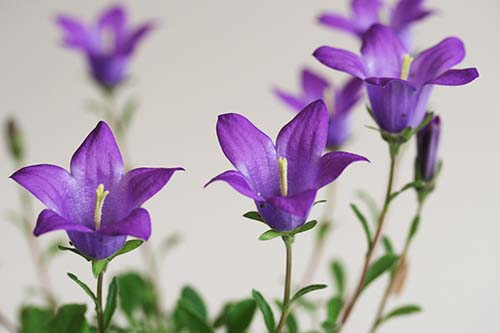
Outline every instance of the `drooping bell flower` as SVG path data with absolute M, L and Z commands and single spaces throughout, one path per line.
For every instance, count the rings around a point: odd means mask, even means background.
M 219 116 L 217 124 L 217 135 L 223 152 L 236 169 L 224 172 L 211 180 L 206 186 L 215 181 L 225 181 L 237 191 L 254 200 L 260 214 L 270 227 L 278 231 L 290 231 L 304 224 L 315 199 L 318 189 L 334 181 L 349 164 L 358 161 L 366 161 L 365 157 L 345 152 L 330 152 L 322 155 L 326 145 L 328 126 L 328 112 L 323 102 L 319 100 L 310 104 L 300 112 L 287 124 L 279 132 L 276 143 L 244 117 L 238 114 L 226 114 Z
M 441 125 L 441 121 L 439 116 L 435 116 L 431 121 L 431 122 L 418 132 L 417 136 L 417 140 L 416 177 L 417 179 L 421 179 L 427 182 L 431 181 L 435 177 L 438 167 L 438 151 L 440 139 Z
M 89 71 L 93 79 L 101 86 L 107 89 L 112 89 L 121 83 L 126 79 L 128 71 L 129 61 L 135 50 L 138 44 L 153 28 L 153 24 L 149 22 L 140 25 L 134 28 L 130 27 L 127 21 L 127 15 L 125 9 L 120 6 L 113 6 L 103 12 L 94 24 L 87 25 L 76 18 L 65 15 L 61 15 L 57 17 L 57 22 L 64 34 L 63 39 L 63 45 L 68 48 L 76 49 L 83 53 L 86 57 L 89 65 Z
M 124 245 L 128 235 L 145 240 L 149 239 L 151 232 L 151 222 L 149 212 L 140 206 L 165 186 L 175 171 L 182 168 L 138 168 L 125 173 L 122 157 L 112 132 L 106 123 L 100 122 L 74 154 L 72 158 L 69 172 L 59 166 L 43 164 L 24 167 L 10 177 L 40 200 L 47 207 L 39 214 L 34 231 L 35 236 L 58 230 L 65 230 L 74 246 L 81 252 L 94 259 L 103 259 L 112 255 Z
M 302 90 L 299 95 L 294 95 L 286 92 L 280 89 L 275 89 L 275 94 L 279 98 L 291 108 L 295 111 L 299 111 L 313 101 L 321 99 L 329 105 L 329 118 L 327 146 L 330 150 L 337 150 L 349 139 L 351 132 L 351 112 L 354 108 L 361 98 L 362 80 L 355 78 L 348 81 L 342 86 L 337 89 L 329 82 L 324 78 L 308 69 L 303 69 L 301 73 L 301 80 Z
M 323 46 L 314 51 L 314 56 L 321 62 L 327 66 L 364 80 L 370 103 L 373 116 L 376 122 L 381 129 L 387 132 L 396 134 L 401 132 L 408 127 L 417 128 L 424 119 L 429 99 L 434 85 L 455 86 L 466 84 L 476 79 L 479 75 L 476 68 L 458 69 L 451 69 L 463 60 L 465 55 L 465 49 L 461 40 L 454 37 L 447 38 L 438 44 L 420 53 L 413 59 L 398 37 L 390 28 L 376 24 L 364 36 L 361 51 L 362 57 L 348 51 L 327 46 Z
M 411 27 L 417 22 L 431 15 L 434 11 L 424 8 L 424 0 L 399 0 L 392 7 L 380 0 L 351 0 L 351 15 L 348 17 L 329 12 L 323 13 L 317 18 L 320 24 L 352 34 L 362 39 L 364 35 L 374 23 L 385 23 L 399 36 L 407 48 L 411 49 L 412 40 L 411 31 Z M 382 17 L 388 12 L 388 22 L 383 22 Z

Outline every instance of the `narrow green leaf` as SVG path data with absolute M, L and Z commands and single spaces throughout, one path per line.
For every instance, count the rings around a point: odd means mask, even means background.
M 134 250 L 141 246 L 144 242 L 145 241 L 141 240 L 133 239 L 135 240 L 130 240 L 125 243 L 123 247 L 110 257 L 106 260 L 110 261 L 117 257 L 118 256 L 125 254 Z
M 256 309 L 256 301 L 253 299 L 247 299 L 239 302 L 228 305 L 224 315 L 225 319 L 225 324 L 227 328 L 227 333 L 241 333 L 246 332 L 250 325 L 253 319 Z
M 286 324 L 287 329 L 288 329 L 287 333 L 297 333 L 299 332 L 298 323 L 293 312 L 294 311 L 290 311 L 287 317 Z
M 84 333 L 87 325 L 85 319 L 86 305 L 74 304 L 68 304 L 61 307 L 57 312 L 54 318 L 50 322 L 47 326 L 45 332 L 48 333 Z
M 317 200 L 319 201 L 315 201 L 313 204 L 313 206 L 317 206 L 315 205 L 325 203 L 328 201 L 326 200 Z
M 340 261 L 336 260 L 332 261 L 330 266 L 331 268 L 331 272 L 335 282 L 338 294 L 343 295 L 344 295 L 345 291 L 345 276 L 344 269 Z
M 249 211 L 242 216 L 245 217 L 245 218 L 257 221 L 264 223 L 265 223 L 264 219 L 261 216 L 257 211 Z
M 301 289 L 297 292 L 295 294 L 292 298 L 290 302 L 291 303 L 292 303 L 301 297 L 309 293 L 314 291 L 323 289 L 327 288 L 327 285 L 323 284 L 316 284 L 314 285 L 310 285 L 305 287 Z
M 409 183 L 403 186 L 400 190 L 395 192 L 390 195 L 389 201 L 391 201 L 393 200 L 401 194 L 410 189 L 415 188 L 422 186 L 422 181 L 418 180 Z
M 269 333 L 274 333 L 275 331 L 275 322 L 274 315 L 271 308 L 260 292 L 253 290 L 252 293 L 253 298 L 256 302 L 258 307 L 262 314 L 263 315 L 265 324 Z
M 96 278 L 103 272 L 105 272 L 108 264 L 108 262 L 105 258 L 104 260 L 96 260 L 92 261 L 92 271 L 94 275 Z
M 367 220 L 355 204 L 351 204 L 350 206 L 358 219 L 362 225 L 363 229 L 364 230 L 368 246 L 368 248 L 371 248 L 372 238 L 371 232 Z
M 68 276 L 83 289 L 86 294 L 91 298 L 95 305 L 96 304 L 97 306 L 97 299 L 95 295 L 89 287 L 83 282 L 79 280 L 77 276 L 71 273 L 67 273 Z
M 329 326 L 334 326 L 337 322 L 339 316 L 342 310 L 343 306 L 343 301 L 341 297 L 340 296 L 336 296 L 332 298 L 328 301 L 327 308 L 327 319 Z
M 307 222 L 303 225 L 302 226 L 295 229 L 291 232 L 294 235 L 300 233 L 302 233 L 308 231 L 312 229 L 316 226 L 318 222 L 316 220 L 312 220 Z
M 379 322 L 380 323 L 384 322 L 392 318 L 402 316 L 414 314 L 418 313 L 422 311 L 421 307 L 417 305 L 405 305 L 397 308 L 391 311 L 382 318 Z
M 262 241 L 272 240 L 273 239 L 279 237 L 283 236 L 282 235 L 281 233 L 274 230 L 269 230 L 260 235 L 258 239 Z
M 394 248 L 391 241 L 390 240 L 387 236 L 383 236 L 382 239 L 382 241 L 386 254 L 394 254 Z
M 105 328 L 109 327 L 110 324 L 115 311 L 117 306 L 118 290 L 118 284 L 117 279 L 115 276 L 109 286 L 107 297 L 104 313 L 104 326 Z
M 20 324 L 19 333 L 44 333 L 44 328 L 50 321 L 52 317 L 52 312 L 50 309 L 32 306 L 26 306 L 21 309 L 20 316 Z
M 365 204 L 368 209 L 370 213 L 370 215 L 373 221 L 376 221 L 380 212 L 380 210 L 376 201 L 369 193 L 361 189 L 356 191 L 356 195 L 358 199 L 359 199 Z
M 408 237 L 409 239 L 413 239 L 413 238 L 416 234 L 418 230 L 420 223 L 420 216 L 417 215 L 413 220 L 411 225 Z
M 94 259 L 90 257 L 81 252 L 75 248 L 68 247 L 62 246 L 58 246 L 59 249 L 65 251 L 70 251 L 82 257 L 89 262 L 93 260 Z
M 397 262 L 399 257 L 396 255 L 390 254 L 386 254 L 375 261 L 369 268 L 365 279 L 363 288 L 365 288 L 380 276 L 392 268 Z

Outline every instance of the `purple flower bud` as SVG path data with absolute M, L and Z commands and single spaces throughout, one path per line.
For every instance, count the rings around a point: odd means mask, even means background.
M 438 165 L 438 152 L 441 128 L 440 116 L 435 116 L 430 123 L 418 132 L 417 136 L 417 140 L 416 177 L 418 179 L 422 179 L 425 181 L 430 181 L 435 177 Z
M 64 34 L 63 39 L 63 45 L 68 48 L 76 49 L 82 52 L 86 57 L 89 64 L 89 70 L 92 77 L 99 85 L 108 90 L 112 89 L 121 83 L 126 79 L 128 68 L 128 62 L 140 40 L 148 34 L 153 27 L 152 23 L 148 22 L 135 28 L 128 26 L 126 11 L 122 6 L 114 6 L 103 12 L 95 23 L 91 25 L 86 25 L 79 20 L 66 15 L 61 15 L 56 19 Z

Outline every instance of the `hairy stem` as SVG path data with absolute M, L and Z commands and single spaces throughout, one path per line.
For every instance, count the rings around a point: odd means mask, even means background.
M 385 219 L 389 209 L 390 203 L 390 199 L 393 189 L 396 160 L 396 154 L 391 154 L 390 167 L 387 187 L 385 197 L 383 208 L 379 216 L 375 235 L 370 245 L 367 253 L 365 257 L 364 263 L 361 275 L 358 281 L 357 286 L 352 297 L 346 306 L 340 323 L 341 327 L 347 322 L 358 299 L 363 289 L 367 273 L 377 246 L 381 237 Z
M 291 284 L 292 260 L 292 241 L 284 239 L 286 250 L 286 265 L 285 284 L 281 316 L 278 324 L 276 329 L 276 333 L 282 333 L 284 327 L 289 313 Z
M 386 306 L 394 286 L 395 279 L 395 275 L 390 278 L 390 279 L 387 285 L 380 303 L 376 314 L 375 319 L 370 330 L 371 333 L 374 333 L 378 327 L 385 311 Z M 410 245 L 411 245 L 412 237 L 410 237 L 410 233 L 409 231 L 407 237 L 396 268 L 395 270 L 396 274 L 401 269 L 401 265 L 406 261 Z M 416 218 L 420 218 L 423 206 L 423 202 L 421 200 L 418 205 L 417 213 Z
M 97 295 L 96 293 L 97 301 L 96 312 L 97 316 L 98 328 L 98 333 L 103 333 L 105 332 L 104 321 L 104 315 L 102 302 L 103 298 L 102 293 L 104 272 L 102 272 L 98 275 L 97 282 Z

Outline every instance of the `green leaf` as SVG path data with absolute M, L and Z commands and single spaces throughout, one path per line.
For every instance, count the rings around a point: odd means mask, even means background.
M 265 223 L 265 221 L 260 214 L 256 211 L 249 211 L 242 216 L 245 217 L 245 218 L 257 221 L 264 223 Z
M 253 298 L 256 302 L 258 307 L 262 314 L 263 315 L 265 324 L 269 333 L 274 333 L 276 324 L 275 323 L 274 315 L 271 308 L 265 299 L 259 291 L 253 290 L 252 293 Z
M 50 309 L 32 306 L 26 306 L 21 309 L 20 314 L 20 324 L 19 333 L 44 333 L 44 328 L 50 321 L 52 317 L 52 313 Z
M 59 250 L 68 251 L 70 251 L 82 257 L 89 262 L 93 260 L 94 259 L 81 252 L 75 248 L 68 247 L 62 246 L 58 246 Z
M 189 308 L 193 310 L 200 318 L 207 319 L 208 317 L 208 312 L 204 302 L 202 298 L 198 292 L 192 287 L 187 286 L 182 289 L 181 298 Z
M 365 288 L 380 276 L 391 269 L 397 262 L 399 257 L 393 254 L 386 254 L 378 259 L 369 267 L 364 283 L 363 289 Z
M 343 267 L 340 261 L 336 260 L 335 260 L 333 261 L 332 261 L 330 266 L 331 268 L 331 272 L 335 282 L 337 289 L 338 294 L 343 295 L 344 295 L 345 291 L 345 275 Z
M 115 276 L 109 286 L 107 297 L 104 313 L 104 326 L 105 328 L 109 327 L 110 324 L 112 320 L 112 318 L 117 306 L 118 288 L 118 284 L 117 279 Z
M 417 305 L 405 305 L 397 308 L 391 311 L 382 318 L 379 322 L 379 324 L 388 320 L 392 318 L 402 316 L 414 314 L 418 313 L 422 311 L 421 307 Z
M 389 202 L 393 200 L 401 194 L 410 189 L 415 188 L 421 187 L 423 184 L 423 182 L 419 180 L 408 183 L 404 186 L 398 191 L 392 193 L 389 198 Z
M 247 299 L 236 303 L 228 305 L 224 314 L 225 321 L 225 325 L 227 328 L 227 333 L 242 333 L 246 331 L 249 327 L 253 319 L 256 309 L 256 303 L 254 299 Z
M 390 240 L 387 236 L 383 236 L 382 239 L 382 241 L 386 254 L 394 254 L 394 248 L 391 241 Z
M 50 322 L 47 326 L 45 333 L 84 333 L 87 325 L 85 319 L 86 305 L 76 304 L 68 304 L 61 307 L 57 312 L 54 318 Z
M 214 331 L 208 322 L 207 324 L 206 318 L 202 318 L 195 308 L 194 309 L 187 299 L 180 299 L 178 303 L 177 312 L 177 316 L 185 317 L 184 325 L 186 325 L 181 328 L 187 328 L 188 332 L 193 333 L 213 333 Z
M 310 285 L 305 287 L 301 289 L 297 292 L 295 294 L 292 298 L 290 302 L 291 303 L 292 303 L 301 297 L 309 293 L 314 291 L 323 289 L 327 288 L 327 285 L 323 284 L 316 284 L 314 285 Z
M 123 247 L 110 257 L 106 260 L 110 261 L 117 257 L 118 256 L 125 254 L 134 250 L 141 246 L 144 242 L 143 240 L 139 240 L 133 239 L 135 240 L 130 240 L 125 243 Z
M 328 301 L 327 308 L 327 321 L 329 326 L 333 326 L 336 324 L 343 307 L 343 301 L 341 297 L 340 296 L 336 296 L 332 298 Z
M 272 240 L 272 239 L 283 236 L 281 235 L 283 234 L 274 230 L 269 230 L 260 235 L 258 239 L 262 241 Z
M 78 277 L 75 275 L 71 273 L 67 273 L 67 274 L 69 277 L 71 279 L 83 289 L 86 294 L 90 297 L 96 306 L 97 306 L 97 299 L 95 295 L 92 291 L 84 282 L 80 281 Z
M 362 201 L 366 206 L 368 209 L 370 213 L 370 215 L 373 221 L 376 221 L 380 212 L 380 210 L 376 201 L 369 193 L 361 189 L 356 191 L 356 195 L 358 199 Z
M 370 249 L 372 245 L 372 237 L 369 225 L 365 217 L 358 208 L 355 204 L 350 205 L 356 216 L 362 225 L 364 231 L 368 246 L 368 249 Z
M 108 262 L 105 258 L 104 260 L 96 260 L 92 261 L 92 271 L 95 277 L 97 278 L 101 273 L 105 272 L 108 264 Z
M 326 200 L 317 200 L 319 201 L 315 201 L 313 204 L 313 206 L 316 206 L 318 204 L 325 203 L 328 201 Z
M 293 312 L 291 311 L 290 311 L 287 317 L 286 324 L 287 329 L 288 329 L 287 333 L 297 333 L 299 332 L 298 323 Z
M 130 322 L 134 322 L 134 314 L 142 313 L 144 315 L 148 317 L 155 313 L 157 310 L 157 299 L 153 287 L 149 281 L 141 276 L 139 273 L 133 272 L 126 272 L 128 273 L 123 273 L 117 276 L 118 286 L 119 286 L 118 290 L 120 307 Z
M 408 237 L 410 240 L 413 239 L 413 238 L 417 232 L 420 224 L 420 216 L 417 215 L 413 220 L 412 222 L 408 236 Z
M 301 233 L 308 231 L 312 229 L 316 226 L 318 222 L 316 220 L 312 220 L 307 222 L 303 225 L 295 229 L 291 232 L 293 235 Z

